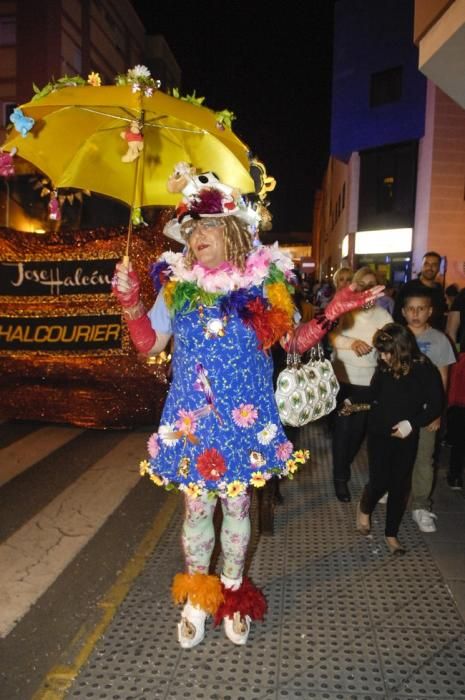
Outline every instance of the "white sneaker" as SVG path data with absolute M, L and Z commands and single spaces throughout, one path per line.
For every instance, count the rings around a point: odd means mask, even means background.
M 422 532 L 431 533 L 436 531 L 436 525 L 434 521 L 438 517 L 433 513 L 424 509 L 417 509 L 412 511 L 412 518 L 417 524 L 419 528 Z
M 388 492 L 386 492 L 378 501 L 378 503 L 382 504 L 386 504 L 387 502 L 388 496 Z

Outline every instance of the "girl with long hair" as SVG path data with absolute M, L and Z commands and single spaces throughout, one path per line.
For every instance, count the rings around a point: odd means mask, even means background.
M 363 490 L 357 509 L 356 528 L 363 536 L 371 533 L 371 516 L 380 498 L 388 491 L 385 530 L 385 542 L 391 554 L 398 555 L 406 553 L 397 537 L 399 528 L 408 500 L 418 441 L 419 428 L 427 425 L 442 414 L 444 391 L 439 372 L 430 360 L 420 352 L 413 334 L 408 328 L 396 323 L 389 323 L 375 333 L 372 343 L 378 354 L 378 365 L 369 387 L 350 398 L 345 410 L 349 412 L 354 411 L 356 401 L 367 402 L 369 408 L 367 432 L 367 443 L 369 463 L 369 479 Z

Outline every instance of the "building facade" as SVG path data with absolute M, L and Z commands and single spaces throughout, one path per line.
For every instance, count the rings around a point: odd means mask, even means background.
M 443 257 L 443 279 L 463 286 L 465 278 L 461 279 L 463 249 L 465 146 L 463 140 L 465 112 L 418 70 L 418 50 L 413 40 L 414 22 L 414 2 L 391 0 L 380 6 L 367 0 L 340 0 L 336 5 L 335 21 L 331 155 L 316 207 L 318 214 L 314 234 L 318 240 L 320 276 L 327 276 L 344 261 L 355 267 L 368 264 L 396 286 L 418 273 L 424 252 L 436 249 Z

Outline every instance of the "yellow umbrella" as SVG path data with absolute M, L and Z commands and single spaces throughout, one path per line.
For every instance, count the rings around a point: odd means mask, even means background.
M 148 97 L 142 89 L 135 92 L 132 85 L 94 87 L 88 86 L 61 87 L 45 96 L 20 106 L 23 114 L 36 120 L 33 128 L 23 137 L 15 131 L 10 132 L 3 146 L 4 151 L 16 147 L 18 155 L 34 164 L 50 178 L 55 188 L 71 187 L 89 190 L 121 200 L 133 208 L 152 205 L 171 206 L 178 202 L 180 196 L 167 192 L 166 183 L 178 162 L 187 161 L 200 171 L 214 171 L 221 180 L 237 188 L 244 194 L 254 191 L 254 184 L 249 172 L 248 147 L 227 127 L 220 125 L 214 111 L 168 95 L 157 89 Z M 128 149 L 128 143 L 122 136 L 132 122 L 136 122 L 143 136 L 143 151 L 132 163 L 122 161 Z

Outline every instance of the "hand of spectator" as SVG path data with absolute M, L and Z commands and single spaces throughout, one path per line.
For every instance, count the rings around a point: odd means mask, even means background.
M 398 438 L 403 439 L 407 437 L 411 434 L 412 430 L 412 426 L 408 420 L 403 420 L 395 424 L 392 428 L 391 436 Z
M 372 346 L 364 341 L 359 339 L 355 339 L 352 344 L 351 348 L 358 357 L 361 357 L 371 352 Z

